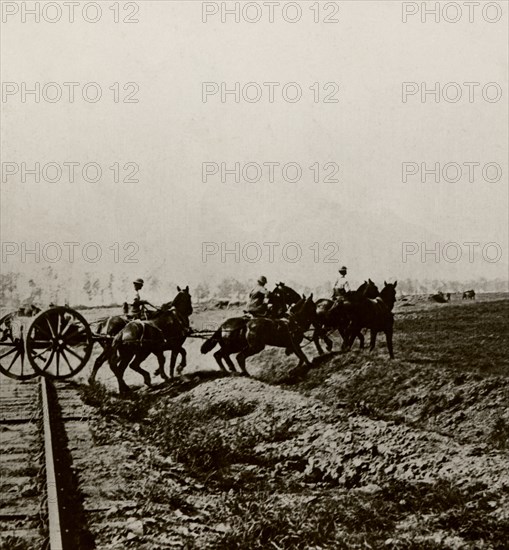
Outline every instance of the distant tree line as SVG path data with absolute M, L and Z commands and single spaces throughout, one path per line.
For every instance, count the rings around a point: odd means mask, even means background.
M 23 274 L 14 272 L 0 273 L 0 305 L 16 307 L 23 305 L 37 304 L 45 308 L 49 303 L 91 306 L 104 306 L 118 304 L 131 300 L 133 294 L 132 277 L 127 275 L 117 276 L 111 274 L 102 276 L 89 272 L 84 273 L 78 281 L 67 275 L 61 275 L 50 266 L 43 269 L 37 276 L 27 277 Z M 398 293 L 405 295 L 434 293 L 439 291 L 452 293 L 459 292 L 472 288 L 479 292 L 505 292 L 509 290 L 507 280 L 481 278 L 464 282 L 433 279 L 420 280 L 407 278 L 398 281 Z M 254 280 L 240 281 L 232 277 L 225 277 L 218 283 L 213 285 L 208 282 L 202 282 L 190 289 L 194 300 L 198 304 L 213 300 L 245 301 L 250 290 L 255 284 Z M 171 300 L 175 294 L 177 284 L 172 281 L 164 280 L 155 275 L 145 277 L 143 293 L 146 298 L 154 303 L 162 303 Z M 331 296 L 332 291 L 332 282 L 328 281 L 314 287 L 301 285 L 287 279 L 286 284 L 307 295 L 313 292 L 316 298 Z

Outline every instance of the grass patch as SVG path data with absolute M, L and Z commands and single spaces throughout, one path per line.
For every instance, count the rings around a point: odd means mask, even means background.
M 78 388 L 82 399 L 85 404 L 92 406 L 97 409 L 100 414 L 106 417 L 114 417 L 120 420 L 134 423 L 142 421 L 147 416 L 148 412 L 153 405 L 153 398 L 149 396 L 132 392 L 126 397 L 120 397 L 106 389 L 104 385 L 97 382 L 91 385 L 82 385 Z
M 197 473 L 208 474 L 226 467 L 235 462 L 242 462 L 250 459 L 252 447 L 256 445 L 256 434 L 239 427 L 227 430 L 230 420 L 251 413 L 256 405 L 248 402 L 236 401 L 216 403 L 200 406 L 177 400 L 165 404 L 154 413 L 146 427 L 147 433 L 164 452 L 173 456 L 176 460 L 185 464 Z
M 433 535 L 445 530 L 468 543 L 488 543 L 494 548 L 504 548 L 509 534 L 509 524 L 507 520 L 497 519 L 490 514 L 500 502 L 504 495 L 496 495 L 483 486 L 473 486 L 465 490 L 443 480 L 433 484 L 415 483 L 391 480 L 373 494 L 366 494 L 356 491 L 337 493 L 329 492 L 311 496 L 294 494 L 278 496 L 264 492 L 249 493 L 243 492 L 225 498 L 220 509 L 222 516 L 229 519 L 229 529 L 216 540 L 213 547 L 217 549 L 245 549 L 261 550 L 267 548 L 293 549 L 320 548 L 390 548 L 433 549 L 444 548 Z M 404 527 L 403 521 L 410 522 Z
M 21 538 L 17 536 L 8 536 L 0 540 L 0 550 L 32 550 L 31 546 L 28 542 Z

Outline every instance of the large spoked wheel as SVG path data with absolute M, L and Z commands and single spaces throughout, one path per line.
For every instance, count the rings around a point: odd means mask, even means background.
M 22 320 L 12 313 L 0 318 L 0 372 L 8 377 L 22 381 L 31 379 L 39 375 L 34 371 L 30 363 L 26 360 L 25 353 L 25 344 L 24 337 L 25 327 Z
M 72 377 L 83 369 L 91 355 L 93 344 L 91 329 L 84 317 L 73 309 L 66 307 L 55 307 L 39 314 L 31 324 L 26 337 L 26 351 L 28 360 L 35 371 L 42 376 L 55 379 L 64 379 Z

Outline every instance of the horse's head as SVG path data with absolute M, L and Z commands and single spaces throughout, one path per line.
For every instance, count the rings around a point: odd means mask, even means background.
M 301 298 L 299 294 L 295 290 L 281 282 L 276 284 L 276 287 L 272 293 L 272 295 L 276 297 L 284 303 L 288 307 L 298 302 Z
M 193 313 L 192 301 L 188 286 L 182 289 L 178 285 L 177 287 L 178 293 L 175 297 L 171 303 L 171 306 L 176 309 L 178 313 L 187 317 Z
M 356 291 L 356 296 L 361 297 L 373 299 L 379 296 L 379 290 L 375 283 L 371 279 L 367 279 L 369 280 L 364 282 Z
M 397 280 L 394 284 L 384 282 L 384 287 L 380 293 L 380 296 L 384 303 L 388 306 L 391 311 L 396 301 L 396 294 Z
M 314 319 L 316 315 L 316 305 L 313 299 L 313 293 L 308 297 L 304 295 L 300 298 L 298 302 L 293 305 L 290 309 L 290 317 L 294 319 L 297 323 L 303 330 L 307 330 Z

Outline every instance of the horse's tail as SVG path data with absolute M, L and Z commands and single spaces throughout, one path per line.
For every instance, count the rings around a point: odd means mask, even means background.
M 211 351 L 220 341 L 221 332 L 221 328 L 219 328 L 213 335 L 202 344 L 201 349 L 201 354 L 205 354 Z

